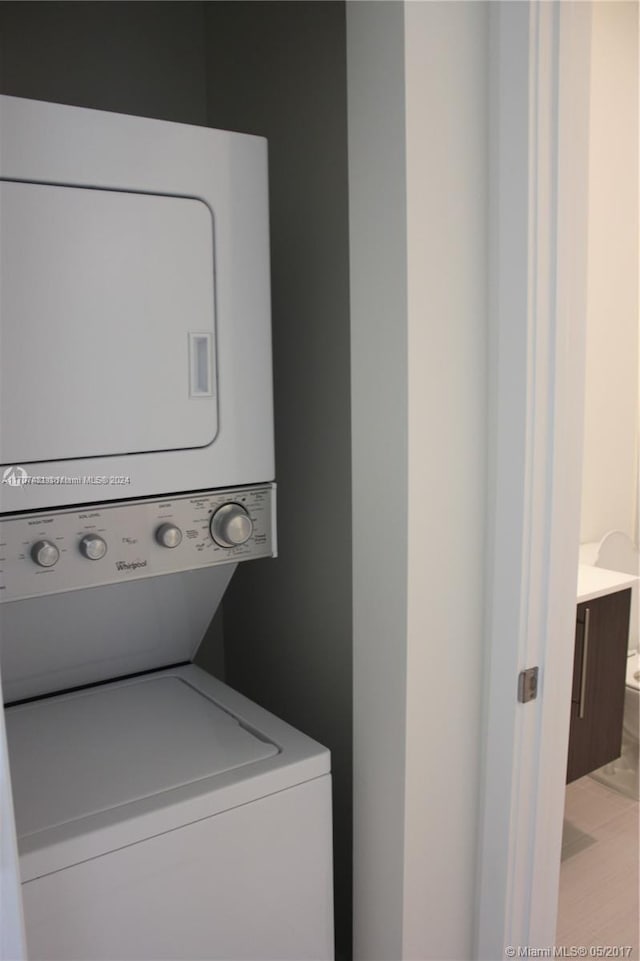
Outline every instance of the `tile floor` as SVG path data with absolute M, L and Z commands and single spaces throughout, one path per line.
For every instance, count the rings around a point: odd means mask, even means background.
M 616 956 L 639 959 L 639 802 L 615 792 L 588 776 L 568 785 L 566 795 L 556 944 L 563 947 L 630 946 L 631 951 Z

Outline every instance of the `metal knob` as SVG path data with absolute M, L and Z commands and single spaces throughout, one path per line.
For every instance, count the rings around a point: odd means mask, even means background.
M 54 566 L 57 562 L 59 558 L 59 551 L 55 544 L 46 540 L 42 540 L 35 542 L 31 549 L 31 556 L 33 560 L 38 566 L 46 568 Z
M 182 531 L 175 525 L 170 523 L 166 523 L 157 528 L 155 535 L 157 542 L 162 546 L 166 548 L 175 548 L 181 543 L 182 537 Z
M 244 544 L 251 536 L 253 532 L 253 524 L 248 513 L 241 505 L 234 503 L 228 503 L 219 508 L 213 515 L 210 525 L 211 537 L 221 546 L 231 548 Z
M 88 534 L 83 536 L 79 544 L 80 551 L 84 557 L 90 560 L 98 560 L 104 557 L 107 551 L 107 543 L 101 536 L 94 534 Z

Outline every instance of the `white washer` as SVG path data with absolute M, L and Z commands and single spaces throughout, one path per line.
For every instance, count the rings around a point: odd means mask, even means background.
M 329 752 L 193 665 L 26 703 L 6 710 L 30 959 L 196 959 L 326 959 L 333 956 L 332 896 L 330 767 Z
M 1 609 L 3 692 L 12 703 L 5 709 L 29 959 L 101 961 L 204 958 L 231 961 L 329 959 L 333 957 L 330 752 L 194 666 L 190 661 L 239 561 L 274 554 L 272 484 L 148 500 L 0 517 L 4 577 Z M 38 561 L 45 542 L 58 553 L 56 565 L 42 567 Z M 85 555 L 87 537 L 102 544 L 97 560 Z M 230 506 L 242 511 L 243 524 L 236 528 Z M 243 542 L 232 546 L 234 530 Z

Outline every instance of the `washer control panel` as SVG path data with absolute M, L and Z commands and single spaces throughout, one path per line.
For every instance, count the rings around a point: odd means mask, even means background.
M 111 504 L 0 517 L 0 602 L 56 593 L 261 557 L 275 556 L 275 485 L 262 485 L 222 491 L 211 491 L 160 499 Z

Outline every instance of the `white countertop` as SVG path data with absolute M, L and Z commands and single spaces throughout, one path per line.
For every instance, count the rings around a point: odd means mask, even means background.
M 584 564 L 580 564 L 578 570 L 577 601 L 579 603 L 631 587 L 638 583 L 639 578 L 633 575 Z

